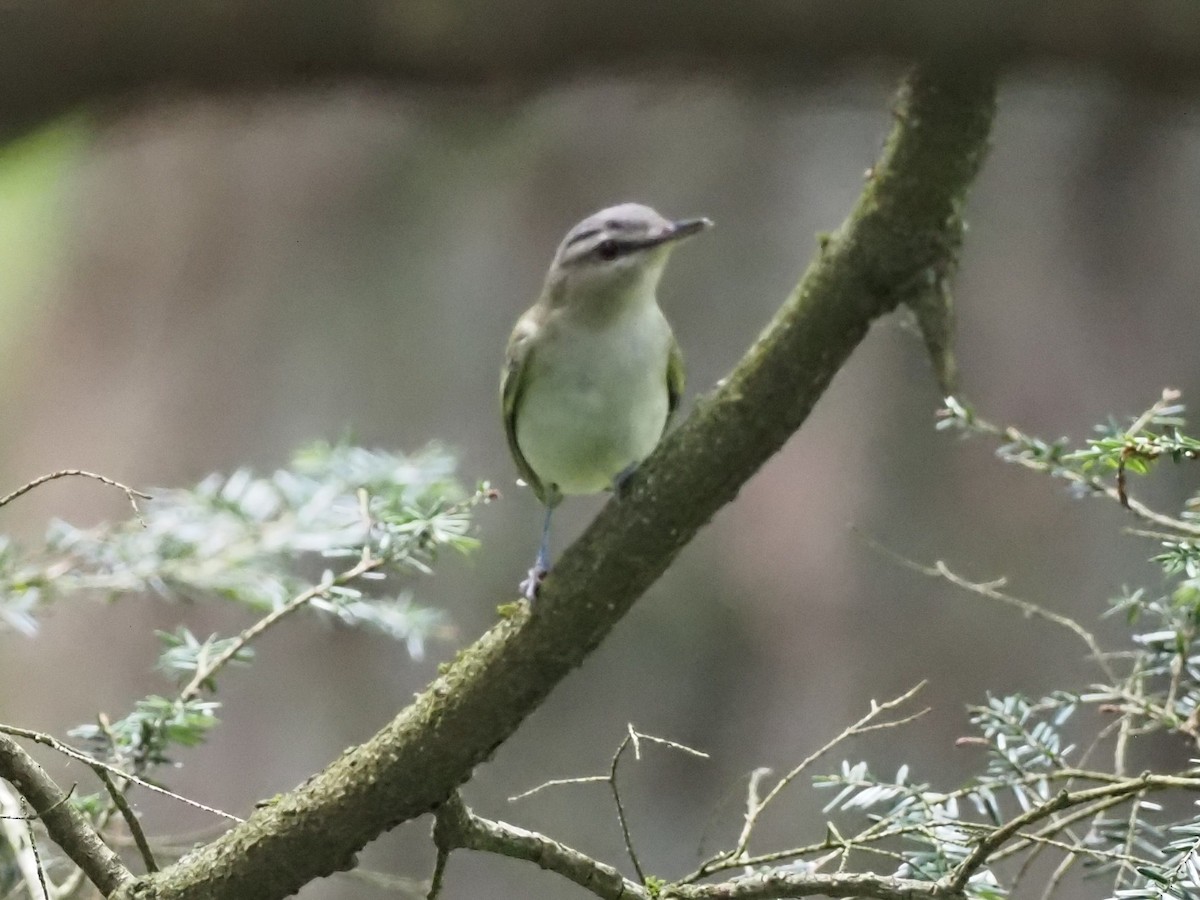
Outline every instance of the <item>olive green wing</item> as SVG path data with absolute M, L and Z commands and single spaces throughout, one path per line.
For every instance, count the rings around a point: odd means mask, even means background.
M 518 444 L 516 432 L 516 414 L 521 400 L 525 379 L 533 348 L 532 337 L 536 327 L 527 314 L 519 320 L 510 337 L 506 350 L 505 362 L 501 375 L 500 391 L 502 412 L 506 436 L 510 452 L 523 480 L 529 485 L 541 502 L 547 501 L 544 487 L 524 456 Z
M 676 340 L 672 335 L 670 343 L 667 370 L 668 406 L 668 423 L 678 408 L 684 391 L 686 377 L 683 356 Z

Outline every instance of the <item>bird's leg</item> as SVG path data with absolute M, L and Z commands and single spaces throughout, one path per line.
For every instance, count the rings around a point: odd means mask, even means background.
M 549 549 L 551 522 L 553 506 L 547 505 L 538 553 L 534 565 L 529 571 L 525 580 L 520 583 L 519 588 L 526 599 L 532 603 L 536 596 L 542 582 L 545 578 L 549 570 Z

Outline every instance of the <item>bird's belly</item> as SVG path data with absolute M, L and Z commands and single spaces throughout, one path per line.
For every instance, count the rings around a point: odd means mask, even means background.
M 602 367 L 604 374 L 598 377 L 593 366 L 559 365 L 529 386 L 523 397 L 517 423 L 517 441 L 527 461 L 545 484 L 553 484 L 564 494 L 591 494 L 611 488 L 615 477 L 648 456 L 659 441 L 669 415 L 665 357 L 662 366 L 631 365 L 623 370 L 610 357 Z

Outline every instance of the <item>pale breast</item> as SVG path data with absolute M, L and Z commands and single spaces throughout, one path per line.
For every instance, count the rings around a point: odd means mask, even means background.
M 660 438 L 668 417 L 667 364 L 671 330 L 656 304 L 598 329 L 570 323 L 533 352 L 516 419 L 517 440 L 523 454 L 540 479 L 567 494 L 593 493 L 610 488 L 616 475 L 648 456 Z

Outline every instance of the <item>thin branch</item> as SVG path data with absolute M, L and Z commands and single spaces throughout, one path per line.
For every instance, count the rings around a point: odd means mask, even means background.
M 972 582 L 956 574 L 941 560 L 937 560 L 932 567 L 923 565 L 892 550 L 861 531 L 854 531 L 866 545 L 900 565 L 910 570 L 929 577 L 942 579 L 964 590 L 1009 606 L 1021 611 L 1026 617 L 1036 617 L 1066 629 L 1083 641 L 1093 658 L 1108 678 L 1116 681 L 1116 676 L 1108 662 L 1107 656 L 1091 633 L 1074 619 L 1047 609 L 1033 602 L 1005 593 L 999 589 L 1007 584 L 1007 579 L 1001 578 L 988 582 Z
M 880 900 L 961 900 L 963 893 L 940 882 L 877 875 L 872 873 L 815 874 L 782 870 L 775 870 L 716 884 L 683 884 L 666 886 L 659 895 L 664 900 L 775 900 L 816 896 L 842 898 L 872 898 Z
M 31 852 L 33 856 L 38 882 L 42 892 L 44 900 L 51 900 L 50 892 L 46 882 L 44 869 L 37 846 L 33 822 L 41 814 L 33 814 L 27 822 L 28 838 Z M 23 799 L 22 803 L 23 809 L 29 809 L 27 804 Z
M 542 835 L 483 818 L 470 811 L 456 794 L 435 811 L 434 841 L 439 853 L 439 866 L 444 873 L 444 859 L 456 849 L 470 849 L 531 861 L 572 881 L 604 900 L 649 900 L 651 894 L 640 885 L 621 877 L 616 870 Z M 936 900 L 962 897 L 938 882 L 848 873 L 828 875 L 777 870 L 773 872 L 742 877 L 718 884 L 694 885 L 680 883 L 661 887 L 657 896 L 667 900 L 751 900 L 811 896 L 876 898 L 880 900 Z
M 1141 804 L 1141 794 L 1136 794 L 1133 798 L 1129 808 L 1123 852 L 1127 857 L 1132 855 L 1135 841 L 1137 836 L 1137 829 Z M 1136 863 L 1132 864 L 1123 861 L 1114 883 L 1114 891 L 1122 887 L 1126 873 L 1132 875 L 1136 874 Z
M 1142 791 L 1155 780 L 1153 776 L 1146 775 L 1125 782 L 1072 792 L 1063 791 L 1048 799 L 1043 803 L 1012 819 L 979 841 L 972 853 L 956 868 L 951 878 L 951 886 L 956 890 L 961 891 L 975 872 L 988 862 L 994 852 L 1025 827 L 1042 820 L 1061 810 L 1106 798 L 1121 798 Z M 1056 824 L 1056 830 L 1061 830 L 1061 825 Z
M 4 896 L 4 900 L 13 900 L 17 895 L 17 888 L 24 885 L 29 900 L 39 900 L 36 895 L 36 886 L 39 875 L 39 865 L 29 846 L 28 835 L 23 823 L 29 818 L 24 798 L 10 789 L 6 782 L 0 777 L 0 810 L 5 813 L 0 818 L 0 842 L 6 842 L 11 849 L 19 878 L 17 886 Z
M 1061 883 L 1075 863 L 1080 859 L 1079 850 L 1083 849 L 1081 844 L 1076 844 L 1077 849 L 1067 852 L 1049 877 L 1038 900 L 1050 900 L 1057 891 Z
M 632 725 L 627 725 L 627 734 L 618 747 L 611 760 L 608 782 L 613 798 L 625 847 L 639 882 L 645 885 L 646 877 L 634 848 L 623 803 L 621 798 L 617 780 L 617 776 L 620 759 L 625 749 L 632 743 L 635 749 L 635 755 L 640 758 L 637 742 L 637 737 Z
M 123 792 L 115 783 L 107 771 L 103 767 L 92 765 L 93 769 L 101 780 L 128 827 L 148 872 L 158 871 L 158 866 L 139 821 Z
M 113 765 L 98 760 L 84 752 L 61 741 L 48 734 L 5 724 L 0 724 L 0 736 L 5 734 L 30 740 L 51 748 L 64 755 L 84 763 L 93 769 L 98 767 L 151 791 L 171 798 L 203 811 L 219 816 L 240 824 L 245 821 L 234 815 L 175 793 Z
M 508 802 L 515 802 L 526 798 L 551 787 L 579 784 L 606 783 L 610 781 L 611 773 L 606 775 L 583 776 L 548 780 L 530 789 L 508 797 Z M 686 745 L 640 732 L 633 735 L 633 740 L 646 740 L 702 758 L 709 759 L 709 754 Z
M 593 775 L 549 780 L 538 785 L 533 788 L 507 798 L 509 802 L 515 802 L 524 799 L 551 787 L 577 784 L 600 783 L 608 783 L 610 775 Z
M 1099 477 L 1087 475 L 1067 467 L 1063 463 L 1034 458 L 1022 453 L 1004 457 L 1007 461 L 1037 472 L 1045 473 L 1086 489 L 1093 494 L 1105 496 L 1121 505 L 1142 520 L 1175 532 L 1176 539 L 1181 535 L 1200 537 L 1200 525 L 1160 513 L 1140 502 L 1127 496 L 1121 488 L 1108 484 Z M 978 417 L 972 412 L 965 427 L 970 431 L 977 431 L 1023 446 L 1031 443 L 1030 437 L 1013 427 L 1001 427 Z M 956 401 L 954 405 L 963 408 Z
M 916 695 L 928 683 L 924 680 L 902 694 L 881 704 L 873 702 L 868 713 L 805 758 L 790 771 L 779 779 L 760 802 L 754 802 L 754 791 L 750 792 L 743 828 L 733 849 L 715 855 L 700 866 L 698 870 L 685 878 L 683 882 L 693 882 L 713 872 L 740 865 L 746 854 L 753 830 L 761 813 L 778 795 L 812 764 L 844 741 L 852 737 L 875 730 L 896 727 L 912 721 L 926 713 L 926 709 L 900 719 L 883 722 L 875 722 L 878 717 L 899 707 Z
M 1141 414 L 1125 432 L 1125 438 L 1130 439 L 1136 438 L 1150 423 L 1153 419 L 1169 407 L 1174 405 L 1181 398 L 1181 393 L 1178 389 L 1164 388 L 1161 397 Z
M 758 808 L 759 813 L 767 806 L 800 774 L 814 762 L 845 740 L 870 731 L 890 728 L 909 723 L 928 712 L 927 708 L 899 719 L 882 722 L 874 721 L 882 714 L 894 710 L 909 701 L 926 686 L 927 681 L 923 680 L 896 697 L 881 704 L 872 701 L 869 712 L 805 759 L 779 780 L 767 794 Z
M 1086 846 L 1082 839 L 1069 842 L 1061 841 L 1033 834 L 1021 834 L 1020 838 L 1047 847 L 1057 849 L 1078 857 L 1089 858 L 1099 861 L 1118 861 L 1133 865 L 1145 865 L 1150 861 L 1125 852 L 1113 851 Z
M 64 802 L 65 794 L 38 763 L 15 742 L 0 733 L 0 775 L 12 785 L 38 814 L 51 837 L 73 862 L 86 872 L 88 877 L 105 896 L 109 896 L 124 884 L 133 881 L 133 876 L 113 851 L 106 845 L 87 820 L 72 804 Z
M 881 819 L 849 838 L 843 837 L 831 823 L 827 823 L 827 836 L 823 841 L 805 846 L 742 857 L 734 863 L 724 866 L 715 866 L 707 875 L 725 868 L 741 867 L 751 869 L 773 863 L 798 859 L 815 854 L 835 851 L 845 859 L 854 850 L 879 854 L 892 859 L 904 859 L 899 853 L 870 846 L 874 843 L 926 831 L 924 826 L 889 827 L 886 820 Z M 677 884 L 691 883 L 697 880 L 694 874 L 679 880 Z M 822 861 L 818 860 L 813 863 L 814 867 L 819 866 Z M 973 823 L 960 823 L 968 826 Z
M 633 738 L 635 741 L 644 740 L 703 759 L 707 759 L 711 758 L 708 753 L 681 743 L 646 733 L 640 732 L 633 732 Z
M 533 862 L 542 868 L 556 873 L 591 892 L 603 900 L 649 900 L 649 892 L 640 885 L 623 877 L 616 869 L 593 859 L 580 852 L 539 834 L 478 816 L 465 806 L 456 791 L 435 812 L 434 838 L 440 860 L 454 850 L 465 849 L 488 852 Z
M 743 817 L 743 826 L 734 848 L 742 848 L 743 853 L 738 856 L 744 855 L 745 849 L 749 843 L 752 831 L 763 805 L 759 791 L 759 787 L 763 779 L 772 773 L 771 769 L 764 767 L 759 767 L 752 771 L 748 780 L 745 813 Z
M 633 747 L 636 759 L 640 759 L 640 741 L 645 740 L 702 758 L 709 758 L 707 753 L 674 741 L 637 731 L 632 724 L 627 724 L 626 734 L 618 746 L 611 759 L 608 774 L 551 780 L 543 783 L 534 788 L 508 798 L 512 802 L 528 797 L 548 787 L 590 783 L 607 783 L 613 796 L 619 824 L 627 852 L 640 883 L 646 884 L 646 877 L 634 848 L 627 817 L 617 782 L 617 777 L 620 761 L 627 748 Z
M 79 469 L 67 469 L 58 471 L 41 476 L 27 483 L 5 496 L 0 498 L 0 508 L 6 505 L 32 490 L 48 482 L 66 477 L 80 477 L 95 480 L 107 485 L 117 488 L 124 492 L 132 507 L 134 514 L 138 521 L 144 525 L 137 499 L 149 500 L 154 498 L 149 495 L 102 475 Z
M 77 785 L 72 785 L 72 787 L 65 793 L 60 801 L 53 806 L 43 812 L 31 812 L 23 805 L 23 811 L 21 815 L 0 815 L 0 819 L 22 821 L 35 821 L 39 819 L 47 813 L 51 812 L 61 804 L 69 802 L 76 789 Z
M 1019 836 L 1012 844 L 993 853 L 988 862 L 994 864 L 1024 851 L 1031 841 L 1048 839 L 1080 821 L 1096 817 L 1107 810 L 1127 801 L 1129 793 L 1119 793 L 1084 805 L 1067 813 L 1054 817 L 1053 821 L 1033 834 Z
M 198 667 L 193 677 L 180 693 L 180 698 L 184 701 L 195 698 L 216 673 L 233 659 L 250 643 L 283 619 L 317 599 L 326 597 L 330 591 L 382 566 L 387 562 L 386 558 L 371 556 L 366 547 L 358 562 L 351 568 L 335 576 L 331 575 L 318 584 L 307 589 L 274 610 L 243 631 L 218 654 Z

